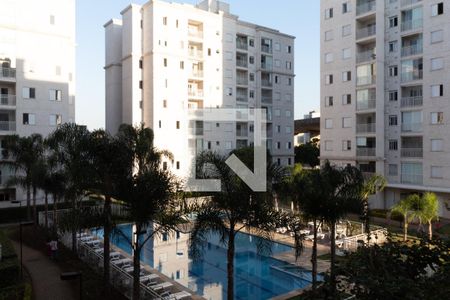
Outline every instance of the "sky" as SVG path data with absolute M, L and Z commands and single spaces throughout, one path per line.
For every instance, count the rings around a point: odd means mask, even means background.
M 320 1 L 314 0 L 225 0 L 230 6 L 231 13 L 238 15 L 241 20 L 276 29 L 296 37 L 295 48 L 295 119 L 301 118 L 310 111 L 320 109 Z M 76 51 L 77 64 L 76 91 L 76 123 L 87 125 L 89 129 L 104 128 L 105 124 L 105 110 L 104 57 L 105 50 L 103 25 L 112 18 L 120 18 L 120 12 L 130 4 L 130 0 L 77 0 Z M 198 0 L 174 0 L 178 2 L 197 4 Z M 134 4 L 143 4 L 148 0 L 133 0 Z

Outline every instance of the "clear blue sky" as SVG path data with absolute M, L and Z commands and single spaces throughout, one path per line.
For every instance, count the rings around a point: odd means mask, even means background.
M 224 0 L 230 4 L 232 14 L 238 15 L 240 19 L 280 30 L 282 32 L 296 36 L 295 53 L 295 70 L 296 74 L 295 85 L 295 117 L 300 118 L 311 110 L 319 108 L 320 102 L 320 31 L 320 1 L 314 0 L 309 1 L 301 0 Z M 105 113 L 104 72 L 104 31 L 103 26 L 110 18 L 120 18 L 120 11 L 129 4 L 131 0 L 77 0 L 77 84 L 76 123 L 88 125 L 89 129 L 104 128 Z M 197 3 L 197 0 L 178 0 L 173 2 Z M 141 4 L 147 2 L 147 0 L 136 0 L 132 3 Z

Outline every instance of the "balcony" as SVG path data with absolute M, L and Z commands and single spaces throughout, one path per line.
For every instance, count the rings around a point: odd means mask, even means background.
M 405 184 L 409 184 L 422 185 L 423 183 L 423 175 L 421 174 L 401 174 L 401 183 Z
M 239 34 L 236 38 L 236 45 L 237 49 L 246 50 L 248 50 L 248 44 L 247 37 L 245 36 L 239 36 Z
M 202 59 L 203 57 L 203 51 L 198 49 L 189 49 L 189 53 L 188 53 L 190 58 L 198 59 Z
M 3 94 L 1 95 L 0 96 L 0 105 L 5 106 L 15 106 L 16 104 L 16 97 L 15 95 L 11 95 L 7 94 L 8 95 Z
M 422 158 L 423 156 L 423 148 L 402 148 L 401 151 L 401 156 L 407 158 Z
M 199 22 L 195 21 L 189 21 L 188 28 L 188 36 L 194 38 L 198 39 L 202 39 L 203 37 L 203 24 Z
M 265 87 L 272 87 L 272 77 L 270 73 L 261 73 L 261 85 Z
M 418 69 L 411 72 L 405 72 L 401 74 L 401 82 L 404 83 L 412 81 L 421 80 L 423 79 L 423 70 L 419 69 Z
M 364 51 L 358 53 L 357 56 L 356 62 L 359 63 L 369 62 L 373 60 L 375 60 L 376 56 L 375 51 L 375 49 L 373 49 Z
M 422 123 L 402 123 L 402 132 L 421 132 L 422 130 Z
M 372 1 L 374 0 L 370 1 L 358 1 L 357 3 L 356 10 L 356 14 L 357 16 L 371 12 L 374 12 L 376 9 L 376 1 Z
M 188 90 L 188 96 L 194 98 L 202 98 L 204 95 L 203 90 Z
M 192 78 L 202 78 L 204 75 L 203 70 L 193 70 L 191 71 L 189 76 Z
M 401 5 L 402 7 L 407 6 L 413 5 L 417 3 L 419 3 L 423 0 L 401 0 Z
M 0 80 L 5 80 L 10 81 L 15 80 L 16 76 L 16 69 L 14 68 L 0 67 Z
M 236 59 L 236 66 L 239 67 L 246 68 L 248 67 L 248 63 L 246 58 L 242 58 L 238 57 Z
M 247 73 L 243 74 L 242 74 L 238 72 L 237 71 L 236 84 L 239 85 L 248 85 L 248 77 Z
M 357 123 L 356 126 L 356 133 L 375 133 L 376 131 L 376 123 Z
M 402 97 L 401 100 L 401 107 L 404 108 L 422 106 L 423 104 L 423 96 L 417 96 L 413 97 Z
M 423 48 L 422 44 L 416 44 L 418 45 L 414 45 L 406 46 L 402 47 L 401 52 L 401 56 L 404 57 L 409 56 L 418 55 L 423 53 Z
M 0 131 L 16 131 L 16 122 L 14 121 L 0 121 Z
M 376 105 L 376 100 L 374 97 L 373 99 L 369 99 L 363 100 L 361 101 L 357 100 L 356 110 L 359 111 L 371 109 L 375 109 Z
M 376 148 L 366 148 L 358 147 L 356 150 L 356 155 L 359 157 L 372 157 L 376 156 Z
M 248 128 L 245 126 L 241 125 L 237 125 L 236 130 L 236 136 L 239 137 L 247 137 L 248 135 Z
M 372 75 L 368 76 L 358 76 L 357 79 L 357 86 L 370 85 L 372 85 L 376 83 L 376 75 Z
M 407 31 L 414 30 L 422 28 L 423 24 L 423 19 L 417 19 L 413 20 L 403 21 L 401 25 L 401 30 L 402 32 Z
M 371 25 L 356 30 L 356 38 L 357 40 L 366 38 L 377 35 L 376 34 L 376 26 L 375 25 Z

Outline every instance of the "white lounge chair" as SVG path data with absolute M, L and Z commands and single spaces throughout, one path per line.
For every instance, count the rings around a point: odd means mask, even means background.
M 171 300 L 175 299 L 178 300 L 193 296 L 191 294 L 185 291 L 183 291 L 181 292 L 174 293 L 172 294 L 168 292 L 165 292 L 160 295 L 163 300 Z
M 314 237 L 314 235 L 312 234 L 305 236 L 305 240 L 313 241 Z M 325 234 L 321 233 L 317 233 L 317 239 L 323 239 L 325 238 Z
M 149 285 L 148 287 L 156 291 L 159 290 L 171 287 L 173 286 L 173 284 L 169 282 L 164 282 L 154 285 Z
M 154 279 L 156 279 L 160 277 L 156 274 L 148 274 L 150 275 L 145 275 L 140 277 L 140 282 L 151 281 Z

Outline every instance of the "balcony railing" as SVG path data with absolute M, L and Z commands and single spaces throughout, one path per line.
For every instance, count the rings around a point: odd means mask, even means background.
M 237 85 L 248 85 L 248 77 L 246 76 L 237 76 L 237 77 L 236 81 Z
M 404 6 L 409 6 L 420 2 L 423 0 L 401 0 L 401 4 L 402 8 Z
M 16 69 L 14 68 L 10 68 L 0 67 L 0 78 L 11 79 L 12 79 L 16 78 Z
M 401 31 L 415 30 L 416 29 L 422 28 L 423 24 L 423 19 L 417 19 L 413 20 L 403 21 L 401 25 Z
M 261 68 L 265 70 L 272 70 L 273 68 L 273 64 L 269 62 L 270 63 L 266 62 L 262 62 L 261 64 Z
M 373 76 L 361 76 L 357 77 L 357 84 L 358 86 L 367 85 L 371 85 L 376 83 L 376 75 L 371 75 Z
M 407 107 L 411 107 L 422 106 L 423 104 L 423 96 L 417 96 L 413 97 L 402 97 L 401 100 L 401 106 L 402 108 Z
M 419 45 L 414 45 L 402 47 L 401 53 L 402 57 L 416 55 L 422 54 L 423 52 L 423 48 L 422 44 L 417 44 Z
M 262 86 L 268 87 L 272 87 L 272 82 L 271 80 L 263 79 L 261 81 Z
M 199 78 L 203 77 L 204 75 L 203 70 L 198 70 L 194 71 L 191 71 L 190 73 L 190 77 Z
M 423 70 L 414 70 L 416 71 L 402 73 L 401 76 L 401 82 L 403 83 L 411 81 L 419 80 L 423 79 Z
M 376 1 L 368 1 L 365 3 L 363 3 L 356 6 L 356 14 L 357 16 L 360 15 L 376 10 Z
M 15 131 L 16 129 L 16 122 L 14 121 L 0 121 L 0 131 Z
M 376 131 L 376 123 L 364 123 L 362 124 L 356 124 L 356 132 L 359 133 L 375 133 Z
M 374 36 L 376 33 L 376 26 L 368 26 L 357 30 L 356 33 L 356 39 L 361 39 L 366 38 L 372 36 Z
M 14 95 L 0 95 L 0 105 L 9 106 L 15 106 L 16 104 L 16 96 Z
M 248 45 L 246 39 L 245 41 L 243 40 L 238 40 L 240 39 L 236 40 L 236 46 L 238 49 L 247 50 L 248 50 Z
M 248 67 L 248 63 L 246 59 L 237 59 L 236 61 L 236 65 L 239 67 L 247 68 Z
M 199 38 L 203 38 L 203 31 L 192 29 L 188 29 L 188 34 L 190 37 Z
M 246 95 L 239 95 L 239 93 L 236 97 L 236 100 L 242 102 L 247 102 L 248 100 L 248 96 Z
M 357 101 L 356 109 L 359 111 L 361 110 L 374 109 L 376 106 L 376 99 L 367 99 L 369 100 L 361 101 Z
M 402 123 L 402 132 L 421 132 L 422 130 L 422 123 Z
M 422 185 L 423 183 L 423 175 L 421 174 L 401 174 L 401 183 L 406 184 L 415 184 Z
M 366 50 L 368 51 L 364 51 L 357 54 L 357 63 L 361 63 L 370 61 L 375 60 L 376 56 L 375 51 L 373 50 Z
M 203 56 L 203 52 L 202 50 L 198 50 L 190 49 L 189 52 L 189 56 L 195 58 L 202 58 Z
M 263 103 L 272 103 L 272 96 L 262 96 L 261 99 Z
M 261 51 L 267 53 L 271 54 L 272 52 L 272 47 L 267 45 L 261 45 Z
M 189 97 L 203 97 L 204 93 L 203 94 L 203 90 L 189 90 L 188 93 Z
M 247 137 L 248 135 L 248 129 L 237 129 L 236 131 L 236 135 L 239 137 Z
M 356 151 L 356 155 L 358 156 L 371 157 L 376 155 L 376 148 L 357 148 Z
M 423 156 L 423 148 L 402 148 L 401 151 L 401 155 L 402 157 L 413 158 L 422 158 Z

